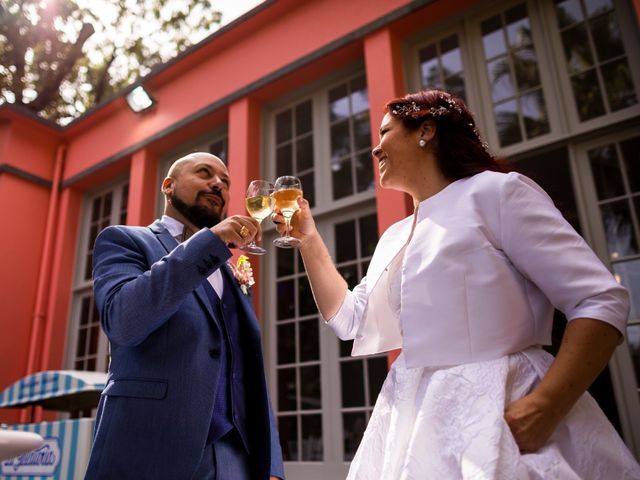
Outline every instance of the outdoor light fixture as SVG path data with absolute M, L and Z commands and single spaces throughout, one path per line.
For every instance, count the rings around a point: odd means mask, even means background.
M 132 90 L 127 94 L 125 98 L 128 105 L 134 113 L 141 113 L 150 109 L 156 104 L 155 100 L 151 97 L 142 85 L 138 85 Z

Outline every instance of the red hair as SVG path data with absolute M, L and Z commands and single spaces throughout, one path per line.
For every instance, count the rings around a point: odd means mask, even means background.
M 502 172 L 507 172 L 511 170 L 504 159 L 499 159 L 492 155 L 486 143 L 482 142 L 472 113 L 461 99 L 446 92 L 434 89 L 408 94 L 403 97 L 389 101 L 385 107 L 385 111 L 402 122 L 403 126 L 411 131 L 419 129 L 426 120 L 434 120 L 436 127 L 436 158 L 440 169 L 448 179 L 455 180 L 488 170 Z

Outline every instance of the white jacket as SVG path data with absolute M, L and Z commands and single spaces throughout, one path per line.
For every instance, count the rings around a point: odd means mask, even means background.
M 402 348 L 408 367 L 452 365 L 497 358 L 536 345 L 548 345 L 551 341 L 553 306 L 563 312 L 569 320 L 584 317 L 601 320 L 612 325 L 624 334 L 629 310 L 628 292 L 613 277 L 585 242 L 566 221 L 545 192 L 531 179 L 516 173 L 505 174 L 487 171 L 455 182 L 419 204 L 414 234 L 407 246 L 401 270 L 401 310 L 399 322 L 389 316 L 389 309 L 372 307 L 377 302 L 367 302 L 385 268 L 409 238 L 413 221 L 411 216 L 391 226 L 380 238 L 366 275 L 358 286 L 347 293 L 341 308 L 328 324 L 341 339 L 355 339 L 352 355 L 364 355 Z

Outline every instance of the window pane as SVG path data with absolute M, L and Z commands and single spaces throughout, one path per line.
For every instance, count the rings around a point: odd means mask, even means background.
M 606 145 L 606 146 L 589 151 L 589 155 L 592 172 L 598 195 L 598 199 L 602 200 L 623 195 L 625 191 L 618 160 L 614 145 Z
M 481 23 L 481 28 L 483 36 L 483 43 L 485 55 L 485 58 L 489 59 L 499 55 L 505 54 L 507 50 L 505 39 L 503 34 L 501 20 L 499 14 Z
M 375 181 L 374 177 L 372 156 L 368 149 L 356 157 L 356 169 L 357 191 L 360 192 L 368 190 L 375 190 Z
M 612 260 L 636 254 L 638 253 L 637 241 L 635 237 L 630 209 L 629 200 L 624 200 L 606 204 L 601 206 L 601 213 L 610 256 Z
M 301 135 L 308 132 L 312 131 L 312 116 L 311 101 L 306 101 L 296 106 L 296 135 Z
M 300 350 L 300 362 L 312 361 L 320 359 L 318 318 L 299 322 L 299 338 L 298 343 Z
M 276 251 L 277 259 L 276 257 L 277 265 L 277 276 L 280 277 L 290 275 L 294 273 L 294 250 L 290 249 L 277 249 Z
M 295 330 L 295 323 L 288 323 L 286 324 L 281 324 L 277 326 L 277 340 L 278 344 L 277 355 L 279 365 L 295 363 L 296 359 Z
M 570 74 L 582 72 L 593 66 L 594 62 L 590 46 L 588 35 L 584 24 L 580 24 L 563 32 L 562 37 L 563 45 L 568 68 Z
M 76 352 L 76 357 L 80 358 L 85 356 L 86 352 L 86 346 L 87 328 L 79 328 L 78 332 L 78 336 Z
M 621 59 L 602 66 L 602 73 L 609 102 L 610 107 L 613 112 L 629 106 L 636 104 L 637 100 L 630 70 L 628 63 L 626 59 Z
M 369 394 L 370 404 L 374 405 L 388 372 L 387 356 L 381 356 L 367 359 L 368 365 Z
M 373 255 L 373 252 L 377 243 L 378 235 L 377 216 L 373 213 L 372 215 L 368 215 L 359 219 L 360 228 L 361 256 L 365 257 Z
M 296 172 L 300 172 L 308 169 L 313 168 L 314 163 L 313 152 L 313 147 L 312 136 L 307 136 L 297 140 L 296 147 Z
M 301 395 L 300 399 L 301 409 L 306 410 L 322 408 L 321 397 L 320 372 L 320 365 L 314 365 L 312 366 L 305 366 L 300 368 L 300 381 Z
M 301 417 L 302 429 L 302 461 L 323 461 L 322 416 L 320 415 L 304 415 Z
M 600 62 L 621 55 L 625 53 L 620 30 L 615 14 L 611 13 L 598 17 L 590 21 L 591 30 L 596 50 L 597 56 Z
M 604 13 L 613 9 L 613 5 L 612 0 L 586 0 L 585 3 L 586 3 L 587 13 L 589 17 L 592 17 L 599 14 Z
M 445 90 L 452 94 L 457 96 L 466 101 L 466 95 L 464 85 L 464 76 L 461 74 L 455 74 L 445 79 Z
M 348 221 L 336 224 L 334 227 L 336 254 L 336 262 L 341 263 L 347 261 L 357 259 L 356 242 L 356 232 L 355 223 L 352 219 Z
M 341 85 L 329 91 L 329 99 L 330 119 L 331 123 L 337 120 L 346 119 L 349 115 L 349 102 L 347 89 L 347 85 Z
M 278 176 L 289 175 L 293 173 L 292 150 L 292 145 L 288 143 L 276 149 L 276 175 Z
M 636 375 L 636 380 L 639 385 L 640 383 L 640 324 L 636 324 L 628 326 L 627 331 L 627 341 L 630 349 L 632 361 Z M 635 305 L 636 312 L 640 311 L 638 308 L 640 305 Z M 636 293 L 640 296 L 640 290 Z M 638 318 L 637 316 L 633 318 Z
M 100 216 L 102 197 L 98 197 L 93 200 L 92 209 L 91 220 L 92 222 L 96 222 L 100 217 Z
M 353 340 L 348 340 L 344 341 L 339 341 L 340 355 L 342 357 L 350 357 L 351 352 L 353 347 Z
M 344 159 L 346 160 L 332 162 L 332 177 L 333 199 L 336 200 L 353 194 L 353 182 L 351 164 L 350 158 Z
M 331 127 L 331 155 L 332 159 L 339 159 L 350 153 L 351 148 L 350 144 L 349 121 L 344 121 L 336 124 Z
M 560 1 L 556 0 L 556 12 L 560 26 L 564 27 L 583 20 L 584 16 L 580 2 L 580 0 L 570 0 Z
M 278 318 L 279 320 L 283 319 L 292 318 L 294 315 L 294 279 L 283 281 L 277 281 L 277 295 L 278 303 L 277 301 Z
M 110 192 L 106 194 L 104 198 L 102 215 L 103 219 L 110 216 L 111 210 L 112 208 L 113 196 L 112 192 Z
M 299 178 L 303 187 L 303 195 L 305 199 L 309 202 L 311 208 L 315 207 L 315 176 L 314 172 L 310 172 L 309 174 L 299 175 Z
M 537 90 L 524 95 L 520 99 L 520 105 L 522 114 L 524 119 L 527 138 L 533 138 L 543 134 L 548 133 L 550 129 L 545 109 L 545 105 L 542 90 Z
M 442 88 L 440 67 L 435 44 L 426 47 L 421 50 L 419 55 L 420 57 L 420 67 L 423 87 L 428 88 Z
M 592 70 L 576 76 L 572 78 L 572 83 L 577 109 L 581 120 L 585 121 L 604 114 L 605 112 L 597 77 L 595 70 Z
M 513 48 L 518 48 L 532 43 L 531 30 L 525 5 L 521 4 L 505 12 L 505 16 L 507 35 L 510 47 Z
M 444 39 L 440 42 L 442 54 L 441 59 L 442 63 L 443 73 L 446 77 L 450 74 L 460 72 L 462 69 L 462 62 L 461 55 L 458 43 L 457 35 L 452 35 Z
M 540 81 L 538 67 L 538 61 L 535 52 L 531 49 L 525 48 L 515 52 L 513 56 L 513 62 L 517 85 L 519 90 L 523 90 L 536 87 L 540 85 Z M 544 104 L 542 104 L 543 110 L 544 108 Z
M 627 176 L 631 192 L 640 192 L 640 137 L 636 137 L 620 143 L 623 158 L 627 173 Z M 636 209 L 639 216 L 640 214 L 640 210 Z
M 369 116 L 368 112 L 355 116 L 353 119 L 354 141 L 355 150 L 365 149 L 370 150 L 371 148 L 371 136 Z
M 514 83 L 512 77 L 509 59 L 508 57 L 502 57 L 494 61 L 488 63 L 487 67 L 491 84 L 492 94 L 492 99 L 496 102 L 513 96 L 515 92 Z
M 284 461 L 299 461 L 298 450 L 298 437 L 297 416 L 278 416 L 278 429 Z
M 299 316 L 304 316 L 308 315 L 317 314 L 317 309 L 308 279 L 309 278 L 306 275 L 298 277 L 298 288 L 299 310 Z
M 297 407 L 296 402 L 297 397 L 296 374 L 296 368 L 286 368 L 278 370 L 278 411 L 289 411 L 296 410 Z
M 286 110 L 276 115 L 275 122 L 276 120 L 276 142 L 278 144 L 290 139 L 292 136 L 292 114 L 291 110 Z
M 347 360 L 340 363 L 341 371 L 342 401 L 342 407 L 352 407 L 365 406 L 364 387 L 363 389 L 364 379 L 362 360 Z
M 518 121 L 517 102 L 513 100 L 499 104 L 494 107 L 499 138 L 501 146 L 506 146 L 515 143 L 520 142 L 522 139 L 521 133 Z
M 366 86 L 364 80 L 364 76 L 353 81 L 352 82 L 351 106 L 352 110 L 350 114 L 355 115 L 369 110 L 367 91 Z
M 631 310 L 629 318 L 634 321 L 640 320 L 640 260 L 614 263 L 614 272 L 619 282 L 629 290 L 631 302 Z
M 351 461 L 353 458 L 361 441 L 367 422 L 366 416 L 364 412 L 355 412 L 353 413 L 343 413 L 343 424 L 344 446 L 344 461 Z

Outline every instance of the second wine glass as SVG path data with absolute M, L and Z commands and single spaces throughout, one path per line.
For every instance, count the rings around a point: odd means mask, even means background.
M 299 245 L 301 241 L 290 235 L 290 222 L 293 215 L 299 208 L 297 198 L 303 195 L 301 183 L 297 177 L 291 176 L 282 176 L 277 178 L 274 187 L 273 197 L 275 198 L 275 209 L 280 211 L 285 220 L 286 229 L 284 236 L 278 237 L 273 241 L 274 245 L 284 248 L 291 248 Z
M 245 204 L 249 214 L 260 223 L 268 216 L 272 213 L 274 207 L 275 201 L 272 195 L 274 190 L 274 185 L 268 181 L 260 180 L 253 180 L 250 184 L 247 190 Z M 257 245 L 254 240 L 240 249 L 246 252 L 257 255 L 261 255 L 266 253 L 265 249 Z

